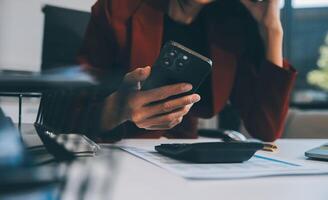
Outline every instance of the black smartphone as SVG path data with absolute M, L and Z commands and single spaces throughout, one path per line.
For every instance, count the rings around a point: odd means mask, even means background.
M 160 53 L 159 57 L 156 61 L 152 69 L 151 75 L 149 77 L 142 85 L 142 90 L 147 90 L 169 85 L 180 83 L 189 83 L 194 87 L 191 91 L 183 95 L 191 94 L 196 93 L 198 89 L 203 82 L 210 73 L 212 69 L 212 61 L 204 56 L 174 41 L 170 41 L 165 44 Z

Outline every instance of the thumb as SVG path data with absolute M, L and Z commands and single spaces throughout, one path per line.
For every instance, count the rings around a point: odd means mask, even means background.
M 149 77 L 151 70 L 150 66 L 149 66 L 142 68 L 138 68 L 130 72 L 125 75 L 123 83 L 126 86 L 133 87 L 137 87 L 141 84 L 139 83 L 145 80 Z

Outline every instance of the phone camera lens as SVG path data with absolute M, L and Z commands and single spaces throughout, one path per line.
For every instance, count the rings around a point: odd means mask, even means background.
M 185 55 L 181 58 L 185 61 L 187 61 L 189 59 L 188 56 Z
M 172 65 L 172 63 L 170 59 L 168 58 L 164 58 L 162 62 L 164 66 L 168 67 Z
M 178 51 L 173 50 L 169 52 L 169 56 L 172 57 L 176 57 L 178 53 L 176 52 Z
M 187 63 L 189 59 L 188 56 L 184 55 L 183 55 L 178 58 L 180 59 L 177 59 L 176 64 L 178 69 L 180 69 L 184 68 Z

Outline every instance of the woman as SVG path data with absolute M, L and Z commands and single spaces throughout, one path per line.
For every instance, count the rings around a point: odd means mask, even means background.
M 267 141 L 273 141 L 281 135 L 288 109 L 289 97 L 296 75 L 295 71 L 283 59 L 282 54 L 283 32 L 280 20 L 279 9 L 279 0 L 269 0 L 257 3 L 248 0 L 111 0 L 98 0 L 92 10 L 92 16 L 88 29 L 84 46 L 79 60 L 86 66 L 106 72 L 109 78 L 124 73 L 124 79 L 116 91 L 106 98 L 100 121 L 100 126 L 103 133 L 102 137 L 109 137 L 114 136 L 117 129 L 121 137 L 147 137 L 156 138 L 162 136 L 173 138 L 197 138 L 197 118 L 201 117 L 205 118 L 210 117 L 220 112 L 227 103 L 231 103 L 239 112 L 246 128 L 252 136 Z M 151 73 L 151 66 L 155 61 L 163 44 L 170 40 L 174 40 L 214 60 L 212 74 L 201 87 L 198 93 L 172 100 L 160 101 L 161 103 L 153 103 L 171 96 L 191 90 L 191 85 L 184 83 L 164 87 L 147 91 L 140 91 L 140 85 Z

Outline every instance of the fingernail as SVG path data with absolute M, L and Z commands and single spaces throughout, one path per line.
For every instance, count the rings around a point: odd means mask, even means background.
M 200 95 L 195 95 L 193 98 L 193 103 L 199 102 L 201 99 Z
M 185 92 L 192 90 L 193 86 L 190 84 L 185 84 L 182 89 L 184 90 L 182 91 L 187 91 Z
M 147 67 L 140 68 L 140 75 L 143 75 L 147 73 L 147 70 L 151 69 L 150 68 L 150 66 L 145 66 Z

